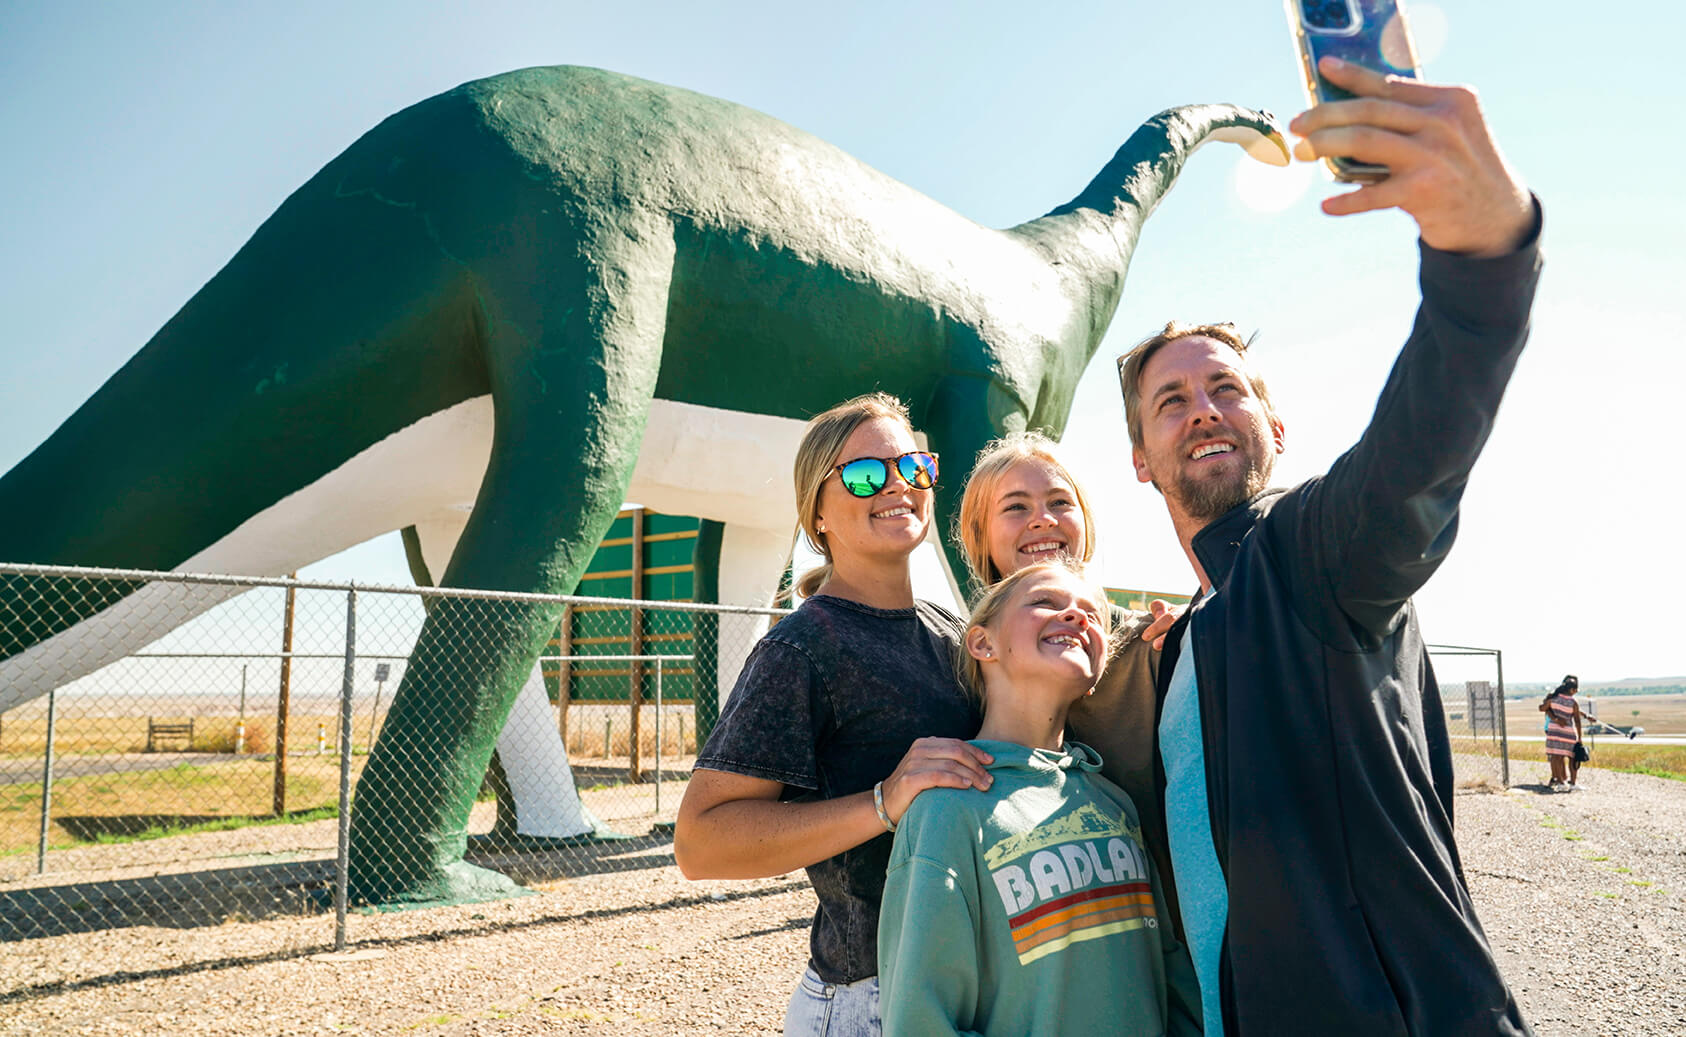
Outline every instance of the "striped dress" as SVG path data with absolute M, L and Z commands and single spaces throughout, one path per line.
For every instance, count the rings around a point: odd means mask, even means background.
M 1558 694 L 1548 699 L 1548 721 L 1546 729 L 1546 750 L 1547 755 L 1571 756 L 1577 740 L 1574 718 L 1577 706 L 1573 696 Z

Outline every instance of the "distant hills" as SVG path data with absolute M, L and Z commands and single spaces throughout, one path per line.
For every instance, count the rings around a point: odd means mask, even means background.
M 1579 690 L 1580 695 L 1615 696 L 1644 695 L 1686 694 L 1686 676 L 1630 678 L 1613 681 L 1582 681 Z M 1545 682 L 1520 682 L 1507 684 L 1506 691 L 1507 697 L 1518 698 L 1544 694 L 1557 686 L 1557 681 Z

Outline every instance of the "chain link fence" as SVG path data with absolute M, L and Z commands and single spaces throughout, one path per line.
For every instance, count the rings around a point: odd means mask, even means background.
M 1444 719 L 1454 755 L 1454 771 L 1459 788 L 1505 789 L 1512 785 L 1510 746 L 1504 695 L 1502 652 L 1495 649 L 1446 645 L 1429 645 L 1444 711 Z
M 232 920 L 333 916 L 333 946 L 347 943 L 348 914 L 363 905 L 443 903 L 502 896 L 587 873 L 657 867 L 671 863 L 671 825 L 697 749 L 751 646 L 785 612 L 668 602 L 381 587 L 288 580 L 0 565 L 0 939 L 10 940 L 140 925 L 185 929 Z M 1431 645 L 1461 787 L 1508 787 L 1511 779 L 1499 651 Z
M 31 566 L 0 566 L 0 940 L 142 925 L 174 928 L 333 911 L 335 947 L 344 947 L 348 913 L 362 905 L 422 905 L 502 896 L 583 873 L 659 866 L 671 862 L 671 825 L 694 758 L 747 651 L 783 611 L 675 603 Z

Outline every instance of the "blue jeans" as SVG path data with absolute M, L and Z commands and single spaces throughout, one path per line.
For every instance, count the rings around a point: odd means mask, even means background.
M 810 966 L 806 969 L 791 999 L 784 1026 L 785 1037 L 879 1037 L 882 1032 L 879 1005 L 879 978 L 874 976 L 849 984 L 828 984 L 822 981 Z

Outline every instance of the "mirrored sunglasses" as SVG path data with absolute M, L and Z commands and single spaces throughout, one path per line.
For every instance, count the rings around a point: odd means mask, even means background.
M 845 488 L 851 495 L 862 498 L 870 497 L 881 491 L 887 483 L 892 466 L 903 481 L 914 489 L 930 489 L 936 485 L 938 474 L 938 454 L 915 451 L 892 458 L 858 458 L 835 466 L 833 471 L 837 472 Z

